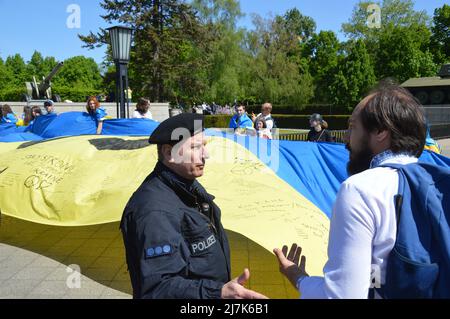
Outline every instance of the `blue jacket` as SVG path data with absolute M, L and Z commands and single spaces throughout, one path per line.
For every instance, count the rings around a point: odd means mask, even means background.
M 433 151 L 439 154 L 440 154 L 442 150 L 438 143 L 431 137 L 430 132 L 430 128 L 428 124 L 427 127 L 426 136 L 425 149 L 427 149 Z
M 9 113 L 8 114 L 0 119 L 0 123 L 11 123 L 16 124 L 16 123 L 18 119 L 13 115 L 15 114 Z
M 131 197 L 124 211 L 121 223 L 121 227 L 126 253 L 126 257 L 132 285 L 134 298 L 169 299 L 220 299 L 222 286 L 230 280 L 230 257 L 229 246 L 226 234 L 221 223 L 221 213 L 219 207 L 214 204 L 213 199 L 197 181 L 187 181 L 172 172 L 159 161 L 154 170 Z
M 247 114 L 242 115 L 239 118 L 237 113 L 236 115 L 234 115 L 230 121 L 229 126 L 229 128 L 237 129 L 238 128 L 253 128 L 253 123 L 251 119 L 249 118 Z
M 105 118 L 108 114 L 104 108 L 102 107 L 100 107 L 95 110 L 95 113 L 89 113 L 95 120 L 95 121 L 99 122 L 105 120 Z

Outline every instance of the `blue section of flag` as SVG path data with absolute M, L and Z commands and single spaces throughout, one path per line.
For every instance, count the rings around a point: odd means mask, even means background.
M 17 127 L 15 124 L 11 123 L 3 123 L 1 124 L 0 125 L 0 137 L 1 137 L 12 134 L 21 133 L 25 132 L 26 128 L 26 127 L 21 126 Z
M 6 139 L 1 142 L 15 142 L 27 140 L 31 141 L 36 140 L 38 135 L 41 139 L 46 139 L 64 136 L 92 135 L 96 134 L 97 124 L 95 118 L 85 112 L 66 112 L 58 115 L 54 114 L 40 116 L 35 120 L 33 124 L 27 127 L 16 127 L 15 125 L 5 124 L 0 125 L 0 137 L 11 135 Z M 133 136 L 149 136 L 160 123 L 147 119 L 113 119 L 103 121 L 102 135 Z M 34 135 L 17 135 L 14 139 L 14 134 L 25 132 L 31 133 Z
M 43 138 L 38 135 L 31 133 L 27 132 L 23 133 L 21 132 L 19 133 L 13 133 L 2 136 L 0 136 L 0 142 L 15 142 L 36 141 L 43 140 Z

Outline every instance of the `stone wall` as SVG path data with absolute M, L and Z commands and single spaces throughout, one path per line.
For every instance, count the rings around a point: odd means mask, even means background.
M 425 106 L 424 108 L 425 112 L 428 122 L 432 125 L 446 124 L 450 124 L 450 106 L 448 105 L 437 105 L 433 106 Z
M 153 119 L 159 122 L 161 122 L 168 118 L 169 118 L 169 103 L 151 103 L 150 110 L 152 113 Z M 55 109 L 57 113 L 61 113 L 75 111 L 86 112 L 86 103 L 55 103 Z M 23 108 L 26 104 L 26 102 L 0 102 L 0 105 L 9 104 L 16 115 L 20 117 L 23 112 Z M 101 106 L 107 110 L 108 116 L 115 118 L 117 118 L 116 103 L 101 103 Z M 32 102 L 29 106 L 39 105 L 44 112 L 43 102 Z M 135 103 L 130 104 L 129 113 L 131 117 L 135 109 Z

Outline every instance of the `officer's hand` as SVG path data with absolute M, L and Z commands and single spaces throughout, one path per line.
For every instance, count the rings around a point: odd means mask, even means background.
M 236 278 L 225 284 L 222 288 L 221 298 L 224 299 L 268 299 L 267 297 L 261 294 L 251 290 L 247 289 L 243 286 L 250 277 L 250 271 L 246 268 L 243 274 Z
M 306 259 L 305 255 L 301 256 L 302 248 L 293 243 L 290 250 L 288 254 L 288 248 L 285 244 L 282 249 L 276 248 L 273 251 L 278 259 L 280 272 L 287 277 L 294 287 L 296 287 L 298 279 L 302 276 L 309 276 L 306 272 L 305 268 L 306 264 Z

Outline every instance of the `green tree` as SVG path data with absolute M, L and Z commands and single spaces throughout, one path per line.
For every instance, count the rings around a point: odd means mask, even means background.
M 190 104 L 194 101 L 198 101 L 202 99 L 208 89 L 207 85 L 208 81 L 207 74 L 207 69 L 210 64 L 207 58 L 202 59 L 206 54 L 201 47 L 195 45 L 189 41 L 183 41 L 180 43 L 174 43 L 177 47 L 178 54 L 173 56 L 171 62 L 172 67 L 170 71 L 166 73 L 165 85 L 170 101 L 179 104 Z
M 450 63 L 450 5 L 444 4 L 444 6 L 436 9 L 434 13 L 432 30 L 431 43 L 432 50 L 435 56 L 435 61 L 440 64 L 443 63 Z
M 237 20 L 244 15 L 241 13 L 239 1 L 233 0 L 195 0 L 192 2 L 193 8 L 197 9 L 199 19 L 207 28 L 210 40 L 209 43 L 210 52 L 208 60 L 210 62 L 209 66 L 206 70 L 206 84 L 208 88 L 203 97 L 204 100 L 219 102 L 223 104 L 238 99 L 240 100 L 245 97 L 243 80 L 244 76 L 245 68 L 242 63 L 244 52 L 241 47 L 243 39 L 243 30 L 236 28 Z
M 39 82 L 50 73 L 57 63 L 56 59 L 53 57 L 44 57 L 39 51 L 35 51 L 32 56 L 30 60 L 26 65 L 26 81 L 31 81 L 34 76 L 38 82 Z
M 300 41 L 305 41 L 311 38 L 311 36 L 315 33 L 316 27 L 316 23 L 311 17 L 303 15 L 301 13 L 296 7 L 287 11 L 284 16 L 284 20 L 283 24 L 285 25 L 286 30 L 291 36 L 296 37 Z M 293 39 L 294 41 L 297 39 Z
M 379 4 L 381 9 L 381 21 L 380 28 L 370 27 L 367 22 L 370 13 L 367 12 L 368 5 L 373 2 L 363 1 L 355 6 L 352 17 L 348 23 L 344 23 L 342 27 L 347 36 L 353 39 L 363 39 L 375 65 L 375 73 L 378 79 L 389 77 L 396 78 L 400 83 L 412 77 L 430 76 L 436 74 L 436 66 L 433 62 L 433 56 L 430 52 L 430 40 L 431 36 L 430 25 L 430 18 L 425 11 L 414 11 L 414 0 L 384 0 Z
M 390 77 L 394 78 L 401 82 L 413 77 L 433 76 L 437 73 L 437 68 L 433 60 L 433 56 L 427 48 L 429 41 L 429 29 L 423 26 L 409 27 L 401 27 L 391 26 L 390 30 L 386 29 L 380 36 L 377 44 L 378 48 L 375 57 L 376 74 L 379 79 Z
M 24 87 L 24 82 L 29 81 L 28 76 L 26 65 L 24 60 L 20 54 L 16 54 L 13 56 L 8 56 L 5 62 L 6 73 L 12 75 L 10 81 L 8 85 L 10 87 Z
M 303 105 L 308 103 L 313 95 L 314 88 L 311 76 L 301 59 L 292 55 L 292 49 L 296 46 L 301 46 L 299 38 L 290 36 L 297 30 L 290 30 L 285 28 L 286 24 L 285 16 L 278 16 L 273 19 L 264 19 L 259 16 L 255 15 L 253 21 L 256 30 L 251 31 L 246 39 L 246 47 L 248 52 L 253 58 L 253 62 L 250 66 L 251 77 L 252 81 L 249 85 L 249 90 L 252 96 L 256 97 L 258 102 L 270 101 L 275 104 L 282 104 L 291 106 L 295 109 L 301 109 Z M 288 43 L 290 39 L 293 43 Z
M 40 80 L 43 76 L 46 76 L 44 68 L 44 59 L 41 53 L 37 51 L 34 51 L 30 61 L 28 62 L 27 67 L 27 74 L 36 76 L 37 77 L 35 78 Z
M 228 29 L 235 29 L 238 19 L 243 16 L 240 8 L 240 4 L 238 0 L 193 0 L 192 3 L 193 8 L 198 11 L 198 16 L 203 24 L 220 25 L 225 27 Z
M 3 59 L 0 56 L 0 75 L 1 73 L 0 80 L 0 92 L 5 86 L 5 82 L 6 84 L 5 78 L 6 72 L 6 68 L 5 68 Z
M 277 16 L 275 19 L 275 28 L 279 29 L 275 32 L 282 37 L 279 40 L 280 43 L 284 43 L 288 56 L 297 58 L 301 57 L 301 52 L 305 43 L 307 43 L 315 33 L 316 27 L 316 23 L 311 17 L 303 15 L 301 13 L 297 8 L 288 10 L 283 16 Z
M 352 16 L 349 22 L 343 24 L 342 28 L 347 37 L 354 39 L 362 38 L 370 41 L 376 39 L 381 31 L 391 25 L 394 25 L 400 27 L 409 27 L 415 25 L 429 25 L 430 19 L 425 10 L 419 11 L 414 10 L 414 0 L 383 0 L 382 2 L 378 1 L 361 1 L 354 7 Z M 371 13 L 367 11 L 370 4 L 376 4 L 380 7 L 381 19 L 381 28 L 370 27 L 368 23 L 368 18 Z
M 333 77 L 333 81 L 329 89 L 333 97 L 332 101 L 335 105 L 348 107 L 350 109 L 357 105 L 357 104 L 367 92 L 376 82 L 376 80 L 373 63 L 363 40 L 354 40 L 346 44 L 345 56 L 341 57 L 337 69 L 336 73 Z
M 1 73 L 0 80 L 0 92 L 6 88 L 11 83 L 13 75 L 12 74 L 6 67 L 4 62 L 0 57 L 0 75 Z M 1 92 L 0 95 L 1 97 Z
M 316 25 L 315 21 L 310 17 L 302 14 L 297 8 L 288 10 L 283 16 L 276 16 L 273 24 L 274 32 L 277 38 L 276 42 L 279 49 L 280 50 L 285 53 L 289 61 L 297 65 L 299 74 L 305 79 L 311 80 L 311 78 L 308 58 L 305 58 L 304 53 L 307 49 L 307 43 L 315 33 Z
M 107 94 L 114 92 L 115 92 L 116 88 L 116 69 L 115 65 L 111 64 L 105 66 L 105 68 L 103 76 L 102 75 L 103 81 L 102 88 L 104 93 Z M 137 97 L 141 97 L 140 93 L 133 90 L 133 99 Z
M 336 35 L 333 31 L 322 31 L 318 34 L 314 34 L 310 40 L 306 45 L 304 53 L 309 58 L 309 69 L 314 79 L 315 87 L 315 102 L 324 103 L 329 103 L 334 99 L 330 92 L 329 88 L 333 81 L 333 76 L 338 65 L 339 55 L 339 51 L 341 47 L 340 43 Z
M 64 65 L 59 72 L 53 79 L 52 81 L 55 87 L 71 87 L 81 89 L 100 89 L 102 86 L 102 80 L 97 63 L 91 58 L 87 58 L 83 56 L 75 56 L 64 61 Z
M 107 12 L 103 17 L 106 22 L 124 24 L 135 29 L 130 65 L 130 82 L 132 87 L 141 94 L 149 96 L 153 101 L 161 101 L 174 99 L 173 93 L 180 89 L 173 88 L 181 81 L 190 85 L 187 91 L 202 91 L 202 82 L 193 70 L 197 70 L 202 73 L 202 69 L 208 65 L 203 56 L 208 50 L 208 41 L 203 27 L 199 22 L 192 7 L 183 1 L 179 0 L 103 0 L 101 7 Z M 84 42 L 86 47 L 93 48 L 108 43 L 108 38 L 105 30 L 101 29 L 95 35 L 92 31 L 88 36 L 79 35 L 80 39 Z M 189 57 L 185 64 L 179 64 L 179 56 Z M 192 53 L 186 55 L 186 51 Z

